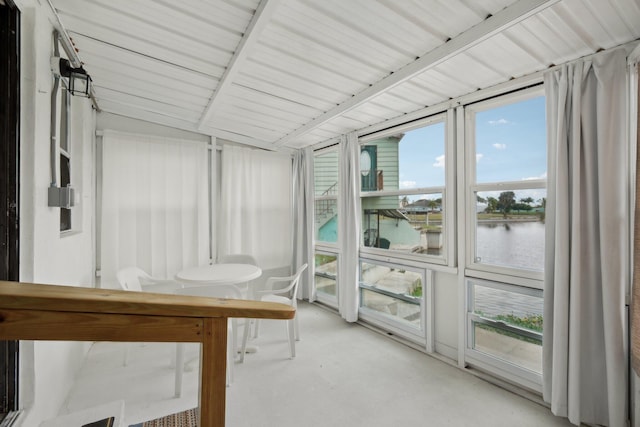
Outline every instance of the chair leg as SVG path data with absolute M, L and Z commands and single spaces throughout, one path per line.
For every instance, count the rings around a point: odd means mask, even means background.
M 238 345 L 238 321 L 236 318 L 233 318 L 229 319 L 231 323 L 231 327 L 230 331 L 232 334 L 230 338 L 231 342 L 231 347 L 233 351 L 232 354 L 236 355 L 235 354 L 239 346 Z
M 125 368 L 128 364 L 129 356 L 129 352 L 131 344 L 126 342 L 123 357 L 123 361 L 122 366 L 125 366 Z
M 296 341 L 300 341 L 300 328 L 297 313 L 296 314 L 293 320 L 294 324 L 295 335 L 295 339 Z
M 287 324 L 288 336 L 290 349 L 291 359 L 295 358 L 295 343 L 294 320 L 287 320 Z
M 239 361 L 241 363 L 243 363 L 246 352 L 248 337 L 250 333 L 251 319 L 246 318 L 245 321 L 244 330 L 242 338 L 242 344 L 240 356 Z
M 236 348 L 235 339 L 227 341 L 227 358 L 226 381 L 226 386 L 229 387 L 233 381 L 233 377 L 234 375 L 233 371 L 235 362 L 235 358 Z M 235 336 L 236 324 L 228 321 L 228 335 L 232 335 Z
M 259 330 L 260 320 L 258 319 L 256 319 L 255 324 L 254 334 L 254 338 L 258 338 Z
M 178 343 L 176 347 L 176 354 L 175 377 L 175 397 L 181 397 L 182 391 L 182 387 L 184 367 L 184 343 Z

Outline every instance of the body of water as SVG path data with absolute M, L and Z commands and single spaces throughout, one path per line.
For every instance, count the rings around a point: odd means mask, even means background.
M 541 271 L 544 269 L 545 226 L 543 222 L 537 221 L 527 222 L 491 221 L 493 222 L 478 222 L 476 234 L 476 262 L 510 267 Z

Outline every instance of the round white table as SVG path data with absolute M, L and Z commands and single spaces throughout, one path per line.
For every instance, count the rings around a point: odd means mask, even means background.
M 182 270 L 175 275 L 176 280 L 181 283 L 187 285 L 205 286 L 226 285 L 233 285 L 248 282 L 261 276 L 262 271 L 259 267 L 249 264 L 227 263 L 221 263 L 189 268 Z M 247 319 L 244 330 L 243 341 L 247 340 L 249 333 L 249 319 Z M 246 353 L 254 353 L 258 351 L 257 346 L 246 346 Z M 251 300 L 253 298 L 253 289 L 249 288 L 248 291 Z M 240 361 L 244 361 L 244 355 L 241 355 Z
M 175 279 L 182 283 L 192 285 L 209 285 L 236 284 L 250 281 L 261 276 L 262 272 L 260 268 L 254 265 L 248 264 L 230 264 L 215 264 L 189 268 L 183 270 L 177 273 Z

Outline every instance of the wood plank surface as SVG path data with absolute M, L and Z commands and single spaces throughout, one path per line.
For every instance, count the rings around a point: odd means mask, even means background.
M 220 317 L 290 319 L 295 316 L 295 309 L 285 304 L 267 303 L 256 301 L 198 297 L 104 289 L 35 284 L 0 281 L 0 308 L 9 309 L 37 310 L 71 312 L 103 313 L 185 317 Z
M 201 342 L 203 338 L 203 320 L 195 318 L 112 314 L 43 311 L 33 310 L 9 310 L 0 308 L 0 335 L 1 339 L 91 341 L 140 342 Z

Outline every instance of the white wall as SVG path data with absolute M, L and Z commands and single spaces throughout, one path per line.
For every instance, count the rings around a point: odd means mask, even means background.
M 435 351 L 457 362 L 458 358 L 458 324 L 459 320 L 458 303 L 458 284 L 458 275 L 441 272 L 436 272 L 434 280 L 434 302 L 435 300 L 434 331 Z
M 18 4 L 21 11 L 22 43 L 21 92 L 20 237 L 20 281 L 93 287 L 93 176 L 93 152 L 94 116 L 88 99 L 72 98 L 71 149 L 72 165 L 71 182 L 79 193 L 78 204 L 72 211 L 75 231 L 64 235 L 59 233 L 59 208 L 48 208 L 47 203 L 47 189 L 50 183 L 49 150 L 50 97 L 53 84 L 49 63 L 52 52 L 52 17 L 46 4 L 33 0 L 22 0 Z M 17 425 L 38 426 L 41 420 L 55 416 L 61 407 L 88 348 L 87 343 L 49 342 L 23 342 L 20 349 L 20 405 L 24 412 Z

